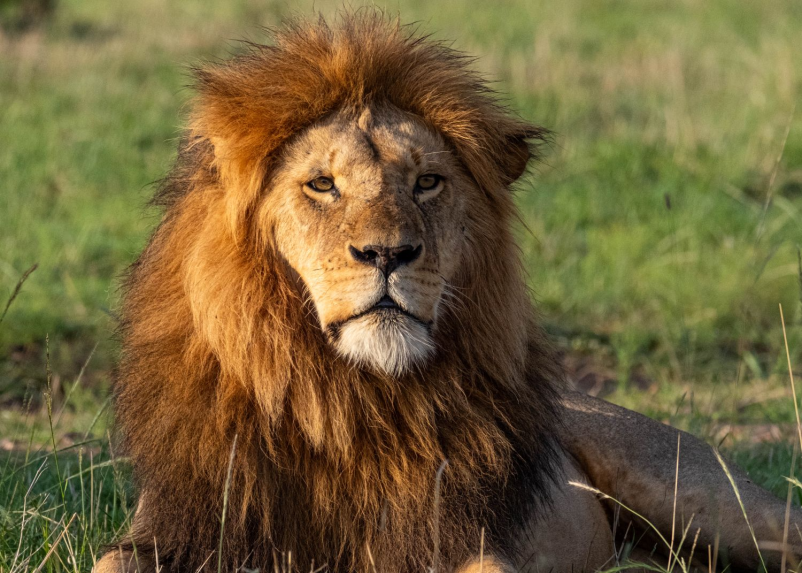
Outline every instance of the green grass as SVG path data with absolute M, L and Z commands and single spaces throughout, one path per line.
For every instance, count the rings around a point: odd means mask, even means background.
M 519 201 L 528 230 L 520 233 L 532 284 L 548 324 L 577 343 L 600 336 L 613 355 L 618 377 L 626 379 L 634 367 L 646 367 L 655 380 L 730 379 L 738 361 L 747 360 L 758 378 L 777 372 L 778 302 L 787 308 L 795 357 L 800 357 L 800 312 L 797 254 L 802 216 L 802 110 L 795 115 L 802 65 L 795 51 L 796 33 L 802 25 L 802 7 L 794 0 L 761 4 L 724 0 L 679 3 L 622 1 L 578 2 L 431 3 L 411 1 L 386 5 L 480 58 L 476 66 L 493 79 L 523 115 L 556 131 L 556 139 L 545 160 L 519 188 Z M 45 333 L 70 348 L 57 367 L 74 375 L 89 349 L 100 342 L 96 365 L 105 371 L 113 361 L 112 314 L 117 302 L 117 279 L 141 247 L 156 215 L 143 210 L 151 187 L 169 168 L 182 120 L 182 107 L 189 98 L 187 65 L 237 50 L 232 38 L 264 38 L 256 23 L 273 24 L 290 11 L 285 4 L 267 2 L 195 3 L 172 7 L 156 1 L 117 5 L 88 1 L 59 4 L 52 18 L 31 32 L 5 34 L 0 63 L 0 123 L 5 144 L 0 149 L 0 298 L 10 293 L 20 275 L 35 262 L 40 263 L 0 331 L 0 349 L 21 345 L 41 358 Z M 0 397 L 20 385 L 6 359 L 7 378 L 0 386 Z M 316 5 L 330 14 L 332 1 Z
M 799 254 L 802 229 L 802 63 L 798 53 L 802 3 L 794 0 L 763 3 L 734 0 L 502 0 L 498 2 L 395 0 L 378 4 L 478 57 L 477 68 L 494 80 L 520 114 L 555 131 L 554 145 L 516 192 L 524 223 L 518 231 L 530 279 L 545 322 L 573 364 L 612 382 L 612 400 L 690 430 L 723 447 L 760 482 L 784 497 L 794 432 L 778 307 L 784 307 L 793 364 L 802 365 L 802 314 Z M 237 51 L 236 38 L 264 39 L 258 25 L 273 25 L 292 12 L 289 3 L 270 0 L 111 3 L 98 0 L 63 0 L 41 21 L 20 26 L 21 0 L 0 1 L 0 306 L 10 297 L 22 273 L 38 262 L 0 326 L 0 445 L 13 450 L 0 464 L 0 571 L 34 570 L 73 514 L 77 516 L 45 566 L 47 570 L 87 570 L 96 547 L 125 525 L 130 502 L 124 464 L 80 472 L 108 460 L 105 404 L 116 348 L 113 333 L 119 276 L 140 250 L 158 215 L 144 209 L 152 185 L 169 169 L 189 96 L 187 65 Z M 38 457 L 53 450 L 45 404 L 47 335 L 50 341 L 50 382 L 58 421 L 54 430 L 57 449 L 94 439 L 59 456 L 59 477 L 52 454 L 37 481 Z M 328 15 L 338 3 L 322 0 L 314 6 Z M 312 1 L 295 6 L 309 15 Z
M 46 452 L 22 452 L 0 457 L 0 568 L 9 572 L 33 571 L 41 566 L 44 571 L 89 571 L 99 557 L 103 547 L 125 533 L 129 526 L 134 501 L 130 486 L 130 479 L 123 463 L 114 464 L 97 441 L 88 441 L 80 448 L 60 451 L 57 456 Z

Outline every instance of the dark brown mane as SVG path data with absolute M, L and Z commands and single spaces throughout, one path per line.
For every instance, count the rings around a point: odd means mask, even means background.
M 237 438 L 222 556 L 225 571 L 243 566 L 272 571 L 275 553 L 291 551 L 298 568 L 308 569 L 312 561 L 337 570 L 370 570 L 368 548 L 378 570 L 423 571 L 433 560 L 435 530 L 439 531 L 441 562 L 450 569 L 478 551 L 481 527 L 487 528 L 489 546 L 508 547 L 523 524 L 546 499 L 556 455 L 555 381 L 559 379 L 558 364 L 534 321 L 510 227 L 516 212 L 508 188 L 525 166 L 533 142 L 541 140 L 545 132 L 510 115 L 457 51 L 420 38 L 379 14 L 367 11 L 341 16 L 335 25 L 296 22 L 275 33 L 273 46 L 256 46 L 227 62 L 198 69 L 198 90 L 187 135 L 174 169 L 155 200 L 166 208 L 164 218 L 126 280 L 122 330 L 123 355 L 115 385 L 119 437 L 132 462 L 143 500 L 131 537 L 141 559 L 153 554 L 154 538 L 163 566 L 184 571 L 216 568 L 223 495 L 232 443 Z M 394 379 L 355 369 L 334 354 L 268 238 L 253 232 L 252 216 L 265 189 L 273 162 L 290 137 L 334 111 L 385 102 L 420 116 L 451 143 L 490 200 L 491 213 L 472 213 L 482 224 L 483 242 L 473 245 L 455 286 L 465 302 L 446 311 L 436 332 L 437 358 L 426 369 Z M 442 482 L 439 521 L 435 522 L 434 475 L 444 459 L 450 461 Z

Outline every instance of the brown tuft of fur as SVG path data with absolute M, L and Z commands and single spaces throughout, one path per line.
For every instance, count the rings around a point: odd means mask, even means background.
M 509 115 L 458 52 L 427 40 L 370 10 L 341 16 L 336 24 L 296 22 L 274 33 L 274 46 L 251 45 L 248 53 L 197 71 L 199 93 L 193 105 L 189 130 L 175 166 L 155 201 L 166 208 L 164 218 L 127 278 L 123 311 L 123 354 L 114 386 L 118 433 L 133 466 L 142 501 L 130 538 L 142 560 L 157 549 L 161 564 L 171 570 L 215 569 L 229 453 L 237 436 L 222 559 L 226 571 L 243 566 L 270 572 L 283 552 L 301 569 L 326 562 L 332 570 L 376 570 L 421 572 L 433 561 L 435 531 L 439 532 L 440 563 L 449 571 L 479 551 L 481 527 L 487 528 L 490 547 L 511 552 L 516 533 L 548 499 L 547 491 L 555 470 L 557 363 L 534 320 L 510 227 L 516 213 L 507 187 L 519 176 L 543 131 Z M 417 115 L 446 138 L 490 200 L 491 212 L 472 212 L 486 235 L 471 248 L 471 266 L 454 285 L 466 302 L 446 311 L 437 326 L 437 357 L 424 368 L 395 379 L 354 368 L 341 359 L 329 345 L 279 255 L 255 230 L 253 216 L 283 146 L 297 133 L 336 110 L 388 104 Z M 435 507 L 435 473 L 447 459 L 439 507 Z

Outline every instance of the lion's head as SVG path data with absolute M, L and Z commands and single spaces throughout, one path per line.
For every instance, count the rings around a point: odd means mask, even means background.
M 465 171 L 451 145 L 417 117 L 388 105 L 367 106 L 358 112 L 340 111 L 301 132 L 282 154 L 268 184 L 265 197 L 256 213 L 259 229 L 267 233 L 312 302 L 322 330 L 339 354 L 356 365 L 397 376 L 438 354 L 432 331 L 436 329 L 440 305 L 459 304 L 459 291 L 449 291 L 458 280 L 457 274 L 470 252 L 470 242 L 477 232 L 468 216 L 468 205 L 477 204 L 481 190 Z
M 387 569 L 431 563 L 433 532 L 441 532 L 443 559 L 457 560 L 479 543 L 479 530 L 487 525 L 492 543 L 543 499 L 553 457 L 555 362 L 534 320 L 511 230 L 515 209 L 509 186 L 521 175 L 543 131 L 509 114 L 458 54 L 370 11 L 342 16 L 337 25 L 295 23 L 276 33 L 274 46 L 255 46 L 230 61 L 198 69 L 198 93 L 176 164 L 155 200 L 166 209 L 164 219 L 129 276 L 123 313 L 123 356 L 116 384 L 118 426 L 143 492 L 143 512 L 134 529 L 139 551 L 154 540 L 189 569 L 201 565 L 220 534 L 217 516 L 232 440 L 238 438 L 225 551 L 230 564 L 271 568 L 272 549 L 292 549 L 296 559 L 366 564 L 366 550 Z M 433 482 L 436 470 L 447 459 L 439 521 L 434 520 Z

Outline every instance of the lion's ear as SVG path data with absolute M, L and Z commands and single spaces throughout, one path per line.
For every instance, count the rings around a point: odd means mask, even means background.
M 546 141 L 549 135 L 548 131 L 542 128 L 531 126 L 527 126 L 507 136 L 506 140 L 505 149 L 501 150 L 499 162 L 505 182 L 508 185 L 516 181 L 525 173 L 530 161 L 538 156 L 537 151 L 540 144 Z

